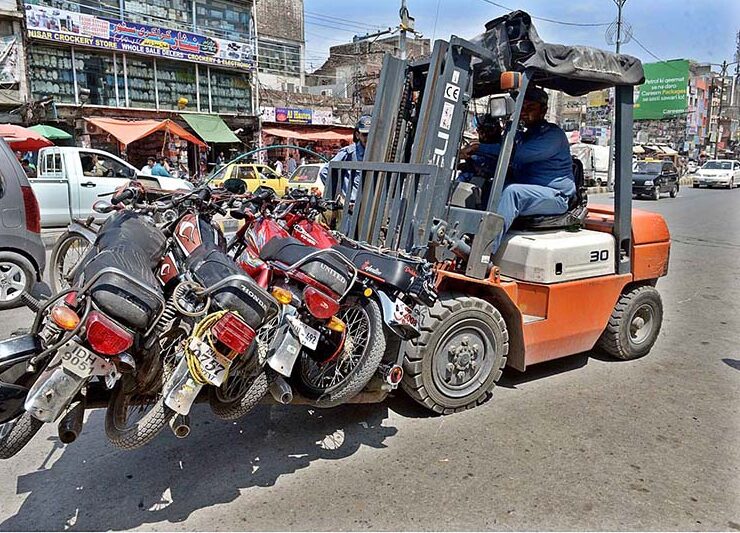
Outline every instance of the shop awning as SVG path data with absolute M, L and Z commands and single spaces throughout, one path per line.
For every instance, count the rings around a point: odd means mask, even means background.
M 128 145 L 135 141 L 148 136 L 158 131 L 165 131 L 177 136 L 191 143 L 204 147 L 208 146 L 207 145 L 173 121 L 169 119 L 163 120 L 129 120 L 110 118 L 86 118 L 85 120 L 97 127 L 111 134 L 123 145 Z
M 640 145 L 633 145 L 633 153 L 636 154 L 644 154 L 645 152 L 644 148 Z
M 9 145 L 12 150 L 25 152 L 38 150 L 44 147 L 53 146 L 53 143 L 37 132 L 27 128 L 12 124 L 0 124 L 0 135 Z
M 299 129 L 294 127 L 272 126 L 262 128 L 263 133 L 277 137 L 308 141 L 335 141 L 352 142 L 352 128 L 347 128 L 333 127 L 323 130 L 313 130 L 306 128 Z
M 242 141 L 233 133 L 222 119 L 217 115 L 191 114 L 182 114 L 181 116 L 196 133 L 203 140 L 208 143 L 241 143 Z
M 31 127 L 28 129 L 35 131 L 50 140 L 67 140 L 72 139 L 72 135 L 58 128 L 52 126 L 46 125 L 36 125 Z

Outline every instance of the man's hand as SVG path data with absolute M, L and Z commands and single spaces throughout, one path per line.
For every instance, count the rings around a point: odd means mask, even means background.
M 473 142 L 468 145 L 460 149 L 460 158 L 468 159 L 468 158 L 476 153 L 480 145 L 480 142 Z

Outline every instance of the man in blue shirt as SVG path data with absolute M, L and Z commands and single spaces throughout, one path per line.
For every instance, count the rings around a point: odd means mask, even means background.
M 570 199 L 575 196 L 576 190 L 572 167 L 572 160 L 568 140 L 563 130 L 556 125 L 545 121 L 548 102 L 547 93 L 539 87 L 531 86 L 527 90 L 521 115 L 521 123 L 525 126 L 526 130 L 517 134 L 510 164 L 510 168 L 497 211 L 504 219 L 504 230 L 494 243 L 492 253 L 496 252 L 505 234 L 518 216 L 563 214 L 567 211 Z M 498 156 L 502 145 L 498 144 L 480 144 L 476 152 L 480 155 Z
M 167 177 L 171 177 L 170 173 L 166 169 L 163 164 L 163 158 L 159 157 L 154 165 L 151 170 L 151 175 L 154 176 Z
M 371 125 L 371 117 L 368 115 L 362 115 L 356 124 L 353 134 L 353 143 L 343 148 L 333 157 L 331 161 L 363 161 L 364 157 L 365 149 Z M 352 182 L 352 189 L 349 198 L 351 202 L 355 201 L 357 193 L 359 187 L 360 173 L 356 172 L 342 171 L 342 177 L 341 192 L 346 198 Z M 326 180 L 328 175 L 328 164 L 322 168 L 320 175 L 322 183 L 326 184 Z

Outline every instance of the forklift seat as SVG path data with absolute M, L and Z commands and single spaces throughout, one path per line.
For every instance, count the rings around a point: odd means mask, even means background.
M 588 212 L 587 205 L 588 201 L 587 194 L 587 189 L 585 185 L 583 165 L 581 161 L 572 155 L 573 163 L 573 172 L 575 180 L 576 190 L 576 195 L 569 201 L 568 211 L 562 214 L 556 215 L 539 215 L 519 217 L 515 219 L 512 225 L 512 229 L 533 231 L 544 230 L 567 229 L 578 229 L 584 226 L 585 220 Z

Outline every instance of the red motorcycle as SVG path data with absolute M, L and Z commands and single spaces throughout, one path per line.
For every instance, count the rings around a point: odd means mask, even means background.
M 278 372 L 291 378 L 291 382 L 301 395 L 319 407 L 327 407 L 344 403 L 362 390 L 376 373 L 383 357 L 386 345 L 382 322 L 382 313 L 371 288 L 360 278 L 354 264 L 336 250 L 309 246 L 292 237 L 285 228 L 279 216 L 272 214 L 271 192 L 259 191 L 246 201 L 240 210 L 231 211 L 232 217 L 246 221 L 229 244 L 229 251 L 240 267 L 264 288 L 270 288 L 275 296 L 284 290 L 283 297 L 276 296 L 281 303 L 293 309 L 300 325 L 297 330 L 303 349 L 294 358 L 285 353 L 279 365 L 271 366 Z

